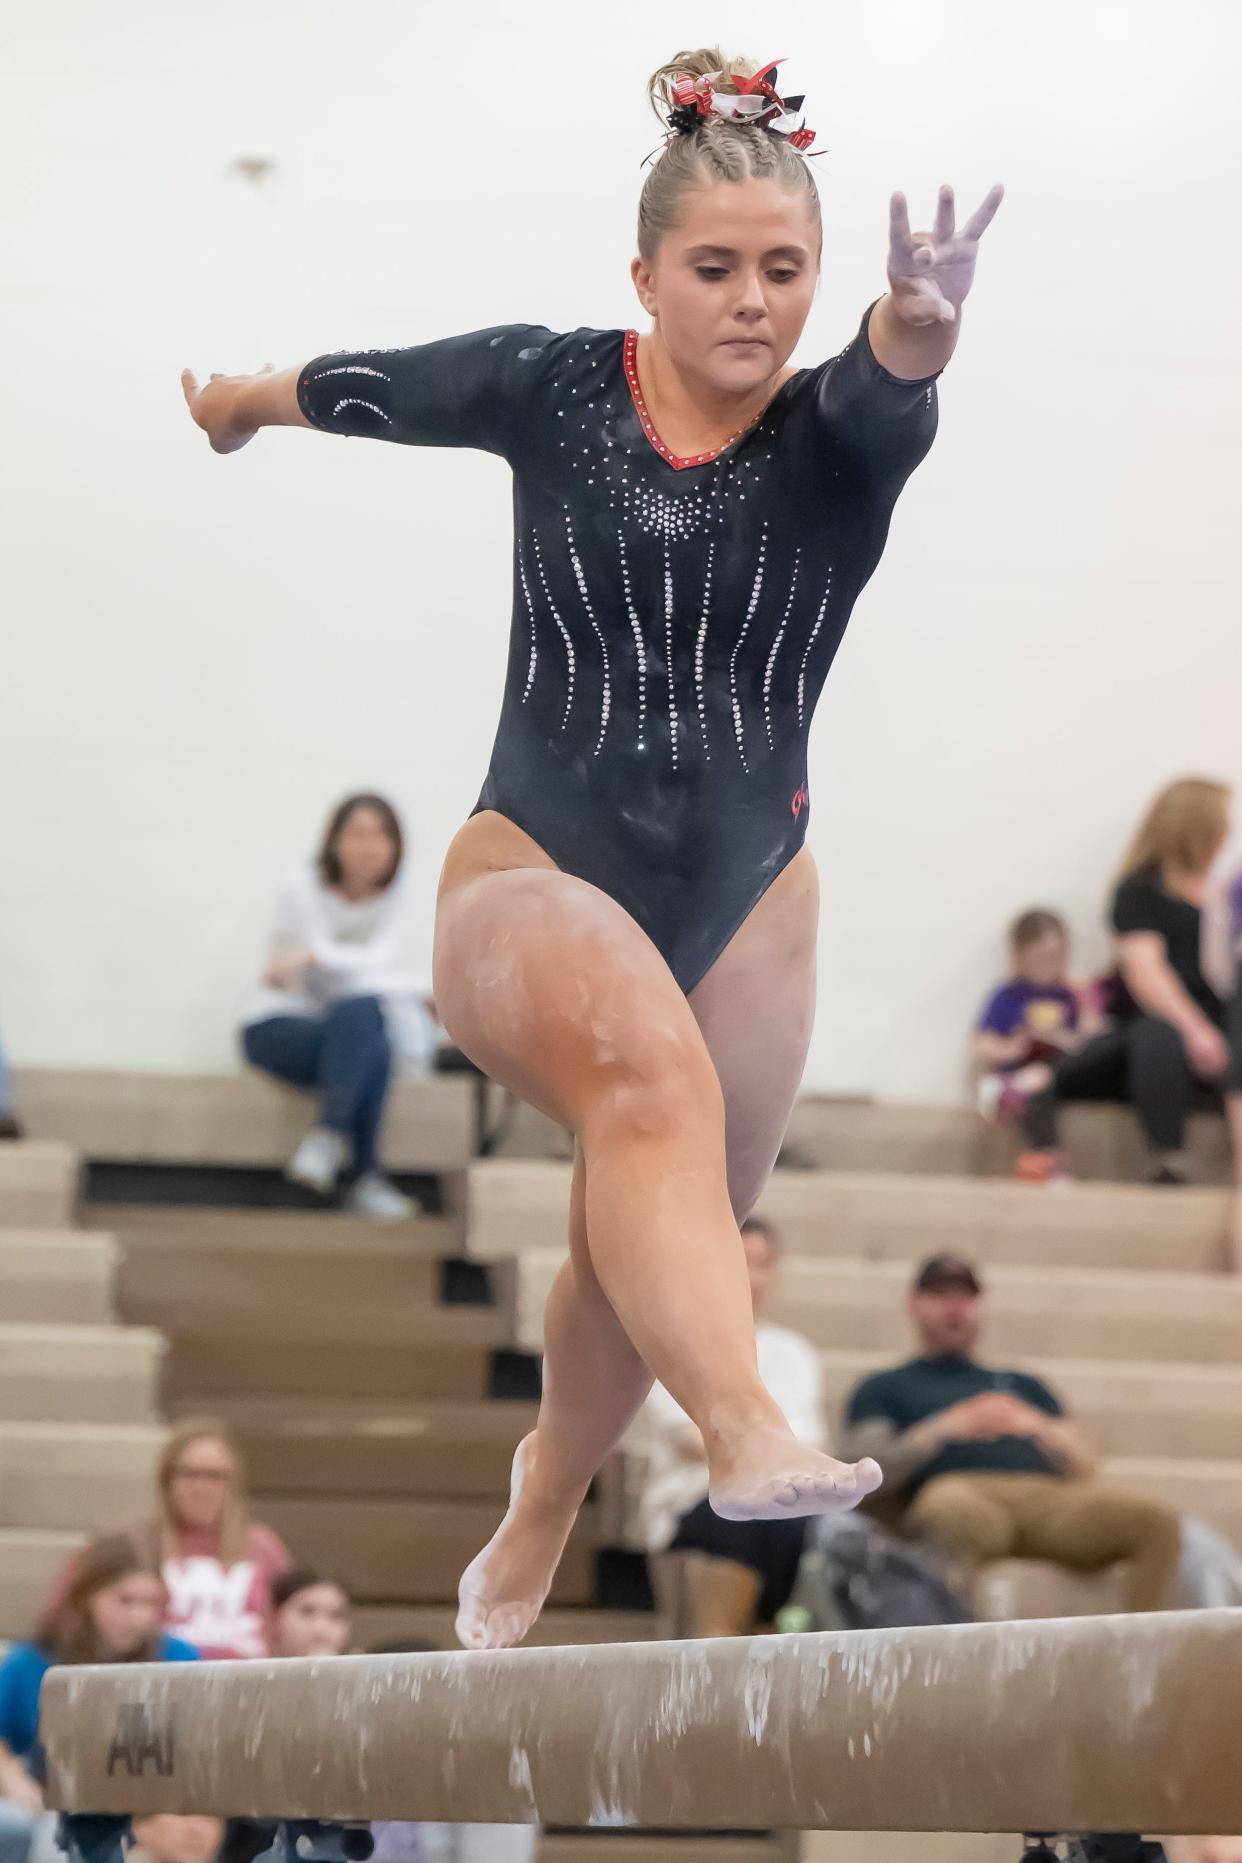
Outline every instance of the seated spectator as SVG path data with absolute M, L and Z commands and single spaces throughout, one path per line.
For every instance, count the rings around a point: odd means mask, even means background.
M 732 1522 L 715 1515 L 708 1502 L 707 1461 L 700 1432 L 666 1390 L 657 1383 L 640 1414 L 636 1434 L 646 1453 L 646 1477 L 639 1509 L 641 1530 L 649 1552 L 698 1551 L 710 1556 L 694 1606 L 694 1634 L 701 1637 L 745 1634 L 757 1622 L 772 1622 L 793 1592 L 807 1528 L 804 1518 Z M 817 1351 L 802 1335 L 758 1318 L 779 1269 L 780 1240 L 772 1224 L 753 1216 L 741 1226 L 755 1314 L 758 1363 L 761 1377 L 800 1440 L 817 1449 L 825 1446 L 821 1368 Z
M 1150 1612 L 1170 1604 L 1181 1544 L 1177 1516 L 1155 1502 L 1105 1489 L 1095 1481 L 1095 1461 L 1082 1433 L 1044 1382 L 1028 1374 L 985 1366 L 974 1355 L 980 1332 L 981 1283 L 971 1263 L 948 1254 L 928 1258 L 916 1272 L 909 1309 L 922 1349 L 918 1358 L 863 1380 L 848 1399 L 845 1457 L 875 1456 L 884 1471 L 886 1492 L 905 1501 L 904 1530 L 936 1547 L 962 1575 L 983 1563 L 1011 1556 L 1045 1560 L 1081 1571 L 1096 1571 L 1125 1561 L 1125 1609 Z
M 341 1585 L 304 1566 L 285 1571 L 274 1580 L 271 1593 L 272 1613 L 269 1638 L 270 1655 L 283 1658 L 337 1656 L 347 1652 L 352 1635 L 350 1598 Z
M 160 1631 L 164 1592 L 158 1569 L 133 1540 L 119 1535 L 96 1540 L 75 1557 L 65 1581 L 38 1624 L 33 1641 L 14 1645 L 0 1665 L 0 1790 L 7 1804 L 11 1829 L 15 1812 L 28 1819 L 28 1844 L 35 1859 L 58 1857 L 54 1836 L 55 1817 L 43 1812 L 42 1784 L 44 1771 L 38 1736 L 39 1689 L 46 1672 L 57 1663 L 111 1663 L 194 1660 L 198 1653 L 187 1644 Z M 215 1818 L 159 1818 L 139 1821 L 134 1830 L 135 1843 L 149 1863 L 206 1863 L 218 1846 L 222 1828 Z
M 1023 912 L 1009 929 L 1011 976 L 994 990 L 985 1007 L 974 1041 L 974 1056 L 980 1071 L 978 1090 L 980 1110 L 991 1117 L 1016 1118 L 1034 1096 L 1052 1084 L 1054 1062 L 1078 1048 L 1099 1021 L 1069 981 L 1069 933 L 1063 919 L 1047 909 L 1035 908 Z
M 185 1420 L 172 1430 L 158 1467 L 158 1514 L 145 1533 L 156 1555 L 167 1593 L 165 1625 L 210 1659 L 267 1656 L 273 1583 L 293 1562 L 279 1538 L 269 1528 L 250 1522 L 240 1461 L 226 1429 L 211 1419 Z
M 1227 1004 L 1230 1069 L 1226 1087 L 1226 1109 L 1232 1144 L 1236 1188 L 1230 1225 L 1232 1264 L 1236 1272 L 1242 1272 L 1242 871 L 1235 848 L 1209 877 L 1203 912 L 1202 969 L 1212 987 Z
M 10 1078 L 8 1073 L 3 1049 L 0 1047 L 0 1140 L 14 1140 L 23 1136 L 23 1132 L 14 1110 Z
M 1110 909 L 1116 959 L 1111 1028 L 1056 1065 L 1051 1085 L 1030 1103 L 1023 1120 L 1030 1150 L 1019 1160 L 1019 1175 L 1043 1182 L 1065 1174 L 1057 1143 L 1058 1110 L 1067 1102 L 1089 1100 L 1122 1101 L 1134 1104 L 1151 1152 L 1151 1182 L 1167 1185 L 1183 1184 L 1189 1175 L 1183 1140 L 1193 1089 L 1218 1104 L 1229 1061 L 1225 1004 L 1201 969 L 1201 914 L 1209 872 L 1228 834 L 1230 791 L 1221 783 L 1185 778 L 1168 786 L 1153 802 L 1126 856 Z
M 410 963 L 402 829 L 393 807 L 379 795 L 359 794 L 345 799 L 332 815 L 314 866 L 296 872 L 278 895 L 262 986 L 249 1007 L 241 1034 L 246 1061 L 282 1081 L 318 1093 L 318 1120 L 300 1143 L 286 1170 L 290 1178 L 324 1196 L 334 1193 L 347 1168 L 354 1176 L 344 1201 L 358 1215 L 400 1220 L 417 1209 L 379 1170 L 377 1144 L 396 1056 L 404 1056 L 428 1065 L 434 1041 L 429 988 Z

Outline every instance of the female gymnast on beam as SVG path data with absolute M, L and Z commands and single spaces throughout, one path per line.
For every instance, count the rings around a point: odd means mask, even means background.
M 478 447 L 504 456 L 515 476 L 513 619 L 502 717 L 481 798 L 447 853 L 438 899 L 433 989 L 445 1026 L 477 1066 L 577 1133 L 568 1258 L 548 1302 L 540 1419 L 517 1453 L 510 1511 L 461 1581 L 458 1635 L 469 1648 L 498 1648 L 521 1640 L 540 1610 L 587 1486 L 658 1377 L 702 1431 L 714 1508 L 728 1519 L 821 1513 L 854 1505 L 880 1481 L 873 1462 L 847 1466 L 801 1446 L 757 1376 L 751 1304 L 738 1228 L 769 1176 L 800 1081 L 814 1013 L 818 878 L 806 840 L 810 717 L 856 598 L 878 563 L 899 489 L 929 448 L 937 421 L 936 378 L 954 351 L 979 242 L 1003 195 L 998 186 L 959 230 L 951 188 L 941 189 L 932 232 L 911 235 L 904 197 L 892 196 L 887 292 L 841 354 L 813 369 L 787 367 L 816 291 L 822 248 L 820 206 L 795 99 L 777 95 L 774 71 L 709 50 L 678 54 L 649 84 L 668 136 L 642 187 L 632 276 L 650 331 L 505 325 L 406 349 L 332 353 L 282 373 L 183 381 L 188 408 L 218 453 L 234 452 L 267 425 L 303 426 L 418 445 Z

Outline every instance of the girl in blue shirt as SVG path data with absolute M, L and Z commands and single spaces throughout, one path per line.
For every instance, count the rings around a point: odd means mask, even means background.
M 44 1675 L 56 1663 L 176 1661 L 197 1659 L 194 1647 L 161 1631 L 165 1591 L 156 1565 L 127 1536 L 108 1536 L 90 1543 L 75 1562 L 68 1585 L 61 1589 L 37 1626 L 33 1641 L 14 1645 L 0 1666 L 0 1795 L 14 1816 L 28 1816 L 32 1835 L 43 1810 L 43 1761 L 38 1736 L 38 1695 Z M 216 1821 L 193 1820 L 194 1825 Z

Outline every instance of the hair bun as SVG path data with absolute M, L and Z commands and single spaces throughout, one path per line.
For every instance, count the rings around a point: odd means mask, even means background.
M 728 58 L 719 46 L 683 51 L 657 69 L 647 81 L 647 94 L 653 110 L 663 122 L 675 106 L 674 80 L 683 73 L 696 78 L 711 76 L 715 90 L 725 95 L 738 94 L 734 78 L 751 78 L 759 68 L 755 61 L 740 57 Z

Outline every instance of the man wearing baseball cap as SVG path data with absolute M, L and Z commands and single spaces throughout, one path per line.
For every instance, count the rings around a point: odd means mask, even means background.
M 908 1362 L 862 1380 L 847 1402 L 847 1440 L 838 1446 L 843 1457 L 874 1456 L 884 1468 L 885 1490 L 905 1499 L 904 1530 L 935 1544 L 960 1569 L 1008 1556 L 1042 1559 L 1087 1572 L 1125 1561 L 1126 1609 L 1160 1610 L 1169 1603 L 1179 1555 L 1180 1528 L 1177 1516 L 1156 1502 L 1106 1489 L 1095 1480 L 1096 1463 L 1085 1438 L 1046 1383 L 1028 1373 L 989 1366 L 977 1358 L 983 1286 L 973 1263 L 952 1253 L 927 1257 L 916 1269 L 908 1304 L 921 1350 Z

